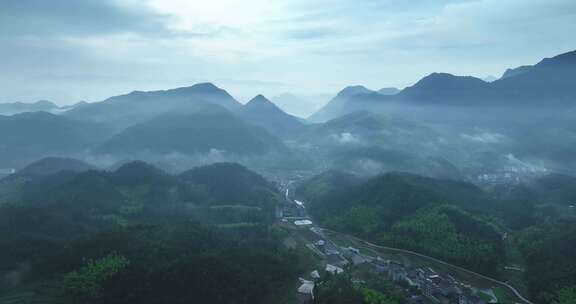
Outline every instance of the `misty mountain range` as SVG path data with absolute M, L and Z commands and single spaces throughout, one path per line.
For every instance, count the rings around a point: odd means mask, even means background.
M 3 115 L 11 115 L 20 113 L 25 112 L 29 112 L 44 111 L 49 112 L 59 108 L 57 105 L 49 101 L 42 100 L 34 103 L 12 102 L 14 103 L 0 103 L 0 113 Z
M 527 66 L 506 71 L 502 78 L 489 82 L 473 77 L 434 72 L 406 89 L 385 88 L 375 91 L 360 85 L 346 87 L 307 120 L 287 113 L 265 96 L 259 94 L 244 105 L 223 89 L 208 83 L 161 91 L 136 91 L 97 102 L 60 107 L 44 101 L 29 105 L 18 103 L 1 105 L 0 123 L 0 233 L 0 244 L 9 249 L 0 252 L 0 290 L 21 286 L 0 299 L 51 299 L 27 302 L 57 303 L 63 288 L 49 289 L 53 277 L 66 287 L 86 260 L 122 264 L 124 256 L 131 264 L 96 296 L 96 303 L 170 303 L 184 299 L 206 303 L 219 296 L 224 304 L 242 298 L 241 303 L 277 303 L 277 292 L 290 293 L 299 274 L 305 273 L 308 239 L 301 250 L 287 247 L 305 229 L 283 230 L 294 221 L 289 215 L 293 198 L 303 200 L 315 224 L 381 244 L 418 252 L 506 281 L 510 276 L 503 272 L 521 253 L 526 260 L 521 278 L 529 296 L 544 304 L 558 285 L 541 283 L 540 277 L 569 286 L 574 283 L 574 225 L 568 222 L 574 215 L 576 175 L 576 52 L 570 52 Z M 50 280 L 38 293 L 39 278 Z M 235 286 L 219 283 L 237 279 Z M 284 103 L 296 97 L 284 95 Z
M 384 94 L 357 87 L 350 87 L 345 89 L 319 111 L 309 118 L 315 121 L 324 121 L 348 113 L 362 109 L 375 110 L 398 103 L 425 106 L 483 107 L 487 106 L 506 107 L 548 107 L 564 109 L 573 107 L 576 96 L 576 88 L 573 81 L 576 76 L 576 50 L 550 58 L 547 58 L 532 66 L 524 66 L 514 69 L 507 70 L 501 78 L 492 82 L 487 82 L 481 79 L 469 76 L 457 76 L 445 73 L 433 73 L 423 78 L 413 85 L 393 95 Z
M 259 95 L 243 105 L 224 90 L 209 83 L 201 83 L 189 87 L 149 92 L 135 91 L 128 94 L 111 97 L 101 102 L 83 103 L 58 111 L 48 101 L 25 106 L 21 104 L 3 104 L 0 108 L 10 113 L 29 109 L 36 112 L 0 116 L 0 122 L 3 141 L 0 145 L 1 167 L 17 168 L 44 156 L 68 156 L 111 163 L 139 155 L 157 162 L 167 161 L 164 155 L 179 155 L 196 159 L 200 155 L 203 162 L 216 156 L 220 160 L 241 160 L 270 168 L 289 164 L 303 167 L 344 166 L 358 172 L 397 170 L 415 171 L 415 166 L 400 167 L 388 158 L 391 151 L 406 158 L 424 163 L 433 159 L 442 160 L 439 168 L 456 167 L 452 172 L 469 172 L 492 171 L 506 164 L 522 171 L 561 170 L 571 172 L 576 166 L 560 164 L 574 160 L 576 129 L 570 114 L 576 102 L 576 51 L 543 60 L 535 65 L 507 71 L 502 78 L 490 83 L 474 77 L 435 73 L 402 90 L 389 88 L 373 91 L 361 86 L 351 86 L 344 89 L 307 120 L 286 113 L 266 97 Z M 424 170 L 428 175 L 440 174 L 443 170 L 431 168 Z M 547 142 L 546 150 L 535 142 L 534 137 Z

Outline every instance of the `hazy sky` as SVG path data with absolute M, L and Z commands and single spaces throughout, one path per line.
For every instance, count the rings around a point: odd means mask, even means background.
M 372 89 L 391 86 L 403 87 L 434 71 L 477 76 L 500 75 L 506 68 L 530 63 L 576 48 L 576 0 L 570 0 L 231 0 L 0 0 L 0 101 L 28 101 L 47 99 L 63 104 L 80 100 L 97 101 L 109 96 L 136 90 L 162 89 L 188 85 L 203 81 L 212 81 L 243 100 L 259 93 L 271 95 L 286 91 L 304 95 L 334 93 L 346 85 L 363 84 Z

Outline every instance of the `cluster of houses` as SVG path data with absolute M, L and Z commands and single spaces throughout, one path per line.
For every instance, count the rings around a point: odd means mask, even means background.
M 307 218 L 307 213 L 305 208 L 302 202 L 296 201 L 293 203 L 288 203 L 280 204 L 280 205 L 276 207 L 276 216 L 278 219 L 287 218 Z
M 438 273 L 428 267 L 415 268 L 392 260 L 383 260 L 382 258 L 361 254 L 359 250 L 351 247 L 343 248 L 330 241 L 324 234 L 322 229 L 315 227 L 313 223 L 308 217 L 304 203 L 296 200 L 290 200 L 288 190 L 286 188 L 286 202 L 278 206 L 276 210 L 276 217 L 287 223 L 293 223 L 293 227 L 299 230 L 301 234 L 309 243 L 305 245 L 323 261 L 321 269 L 313 271 L 299 279 L 300 283 L 297 290 L 301 303 L 308 303 L 314 296 L 313 292 L 316 283 L 324 273 L 339 274 L 352 266 L 366 265 L 373 272 L 383 276 L 404 288 L 410 293 L 410 302 L 416 304 L 425 303 L 460 304 L 488 304 L 478 296 L 479 291 L 460 282 L 450 275 Z M 504 180 L 514 179 L 516 176 L 503 174 L 504 176 L 495 175 L 479 177 L 485 181 L 498 183 Z M 362 278 L 352 278 L 357 283 L 363 283 Z M 491 303 L 496 303 L 497 299 L 493 295 Z
M 524 183 L 536 177 L 541 176 L 544 171 L 538 170 L 502 170 L 495 172 L 487 173 L 485 172 L 479 173 L 469 176 L 470 180 L 474 182 L 482 185 L 491 186 L 514 185 Z
M 307 303 L 314 298 L 314 288 L 316 284 L 317 280 L 321 279 L 320 271 L 316 270 L 309 273 L 308 278 L 299 278 L 300 284 L 297 291 L 300 299 L 300 303 Z M 334 275 L 344 272 L 344 268 L 330 264 L 325 264 L 325 267 L 322 272 L 327 273 Z
M 449 275 L 438 273 L 428 267 L 414 268 L 392 260 L 386 260 L 361 254 L 359 250 L 352 247 L 342 248 L 322 238 L 321 232 L 316 231 L 316 238 L 309 248 L 323 259 L 325 268 L 320 272 L 336 274 L 343 272 L 351 265 L 357 266 L 366 265 L 372 271 L 386 278 L 407 289 L 410 293 L 410 302 L 416 304 L 425 303 L 460 304 L 487 304 L 487 302 L 481 299 L 470 286 L 465 285 Z M 301 278 L 301 284 L 297 291 L 303 299 L 313 298 L 313 292 L 315 281 L 320 278 L 319 272 L 315 270 L 305 278 Z M 357 282 L 362 283 L 361 278 L 355 278 Z M 314 232 L 314 227 L 310 229 Z
M 449 304 L 447 303 L 464 304 L 487 304 L 479 296 L 475 295 L 472 289 L 449 275 L 437 273 L 433 269 L 428 267 L 420 268 L 409 267 L 399 262 L 377 258 L 369 262 L 374 271 L 385 276 L 391 280 L 398 283 L 402 282 L 419 291 L 421 295 L 436 303 Z M 413 294 L 411 300 L 415 303 L 425 303 L 418 294 Z

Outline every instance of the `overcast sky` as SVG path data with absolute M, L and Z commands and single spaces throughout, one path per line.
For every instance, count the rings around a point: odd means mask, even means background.
M 30 101 L 48 99 L 63 104 L 84 100 L 97 101 L 112 95 L 138 90 L 164 89 L 208 81 L 215 83 L 242 100 L 262 92 L 271 96 L 286 91 L 302 95 L 333 94 L 346 85 L 361 84 L 373 89 L 392 86 L 403 87 L 434 71 L 482 77 L 490 75 L 499 76 L 508 67 L 534 63 L 543 58 L 576 49 L 576 0 L 262 0 L 1 0 L 0 5 L 0 101 Z

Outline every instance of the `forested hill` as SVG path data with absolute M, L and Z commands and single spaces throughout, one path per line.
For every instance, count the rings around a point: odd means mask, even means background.
M 85 121 L 104 122 L 115 126 L 122 129 L 132 125 L 146 121 L 163 114 L 175 111 L 180 112 L 184 112 L 208 105 L 218 105 L 231 110 L 239 108 L 242 105 L 238 102 L 227 92 L 210 83 L 199 83 L 191 86 L 159 91 L 134 91 L 127 94 L 111 97 L 103 101 L 86 104 L 76 107 L 65 113 L 65 115 L 71 118 Z
M 307 203 L 308 209 L 315 220 L 326 227 L 342 232 L 349 233 L 379 244 L 412 250 L 510 282 L 515 287 L 525 291 L 535 303 L 553 303 L 560 298 L 573 299 L 576 283 L 576 248 L 573 243 L 576 229 L 573 207 L 566 204 L 574 195 L 571 186 L 575 178 L 562 175 L 546 175 L 512 188 L 504 195 L 488 192 L 465 182 L 430 178 L 404 173 L 389 173 L 365 180 L 339 171 L 327 171 L 300 184 L 296 191 L 297 197 Z M 522 270 L 505 270 L 506 265 L 514 265 Z
M 170 153 L 180 153 L 184 154 L 205 153 L 212 151 L 219 151 L 226 153 L 245 155 L 259 155 L 277 149 L 283 149 L 282 143 L 263 129 L 244 122 L 225 109 L 217 106 L 205 106 L 198 110 L 187 112 L 173 112 L 159 116 L 151 120 L 127 128 L 104 143 L 99 149 L 99 153 L 118 155 L 132 155 L 144 152 L 161 154 Z
M 187 179 L 170 175 L 144 162 L 127 163 L 113 172 L 94 170 L 76 173 L 71 171 L 59 172 L 35 181 L 36 187 L 16 189 L 18 195 L 0 206 L 0 277 L 5 278 L 10 274 L 10 280 L 0 280 L 0 301 L 66 303 L 233 303 L 270 303 L 290 292 L 297 275 L 303 271 L 300 257 L 282 246 L 281 233 L 269 225 L 272 214 L 271 210 L 257 207 L 261 205 L 274 206 L 278 195 L 270 183 L 257 174 L 236 164 L 218 164 L 190 171 L 186 175 Z M 215 193 L 223 193 L 236 199 L 231 206 Z M 224 183 L 212 178 L 224 172 L 230 173 Z
M 499 265 L 503 262 L 503 246 L 499 228 L 478 215 L 496 214 L 497 210 L 486 212 L 481 210 L 493 209 L 495 205 L 479 188 L 463 182 L 435 179 L 404 173 L 389 173 L 358 183 L 355 179 L 342 174 L 322 175 L 314 178 L 300 186 L 296 191 L 308 204 L 311 214 L 324 225 L 335 230 L 350 233 L 382 244 L 416 250 L 487 274 L 497 274 Z M 346 186 L 343 180 L 348 180 L 351 186 Z M 475 210 L 475 216 L 469 212 Z M 474 252 L 484 253 L 479 255 Z
M 213 198 L 222 204 L 227 204 L 231 205 L 238 204 L 263 207 L 269 210 L 274 206 L 281 201 L 282 197 L 278 192 L 277 187 L 256 173 L 239 164 L 233 163 L 216 163 L 184 172 L 179 176 L 183 180 L 203 187 L 208 193 Z
M 101 143 L 112 134 L 108 126 L 100 124 L 74 120 L 45 112 L 30 112 L 7 116 L 0 115 L 0 136 L 1 142 L 0 156 L 1 166 L 5 167 L 22 168 L 25 164 L 50 155 L 65 155 L 85 151 Z

